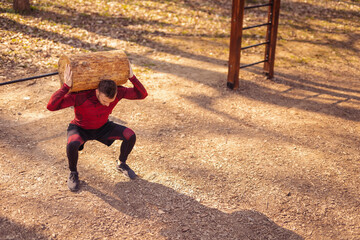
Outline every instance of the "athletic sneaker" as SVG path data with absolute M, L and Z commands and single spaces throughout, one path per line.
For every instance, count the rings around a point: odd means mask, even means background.
M 73 191 L 78 191 L 79 189 L 79 185 L 80 183 L 78 175 L 78 172 L 74 172 L 72 171 L 69 176 L 67 184 L 68 184 L 68 188 L 72 191 L 75 192 Z
M 126 176 L 130 178 L 131 179 L 135 179 L 137 176 L 133 170 L 125 163 L 118 161 L 117 162 L 116 169 L 121 172 Z

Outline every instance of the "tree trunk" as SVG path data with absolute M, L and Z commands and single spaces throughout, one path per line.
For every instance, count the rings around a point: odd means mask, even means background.
M 15 11 L 16 12 L 22 13 L 26 12 L 30 12 L 31 8 L 30 7 L 30 0 L 13 0 L 13 8 Z
M 58 69 L 61 86 L 64 82 L 64 73 L 66 65 L 69 64 L 72 72 L 73 86 L 71 87 L 70 92 L 76 92 L 85 90 L 96 89 L 101 79 L 102 80 L 113 80 L 118 86 L 126 83 L 130 74 L 129 61 L 125 53 L 120 50 L 96 52 L 66 56 L 68 55 L 62 55 L 59 60 Z

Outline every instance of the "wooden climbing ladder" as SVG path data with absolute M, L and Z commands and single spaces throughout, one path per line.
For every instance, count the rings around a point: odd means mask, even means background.
M 237 89 L 239 86 L 239 70 L 251 66 L 262 63 L 264 63 L 264 71 L 269 79 L 273 78 L 274 72 L 274 68 L 275 52 L 277 35 L 278 23 L 280 8 L 280 0 L 269 0 L 269 3 L 249 6 L 245 6 L 245 0 L 233 0 L 232 7 L 232 16 L 231 27 L 230 46 L 229 63 L 227 85 L 230 89 Z M 262 7 L 268 7 L 268 19 L 267 23 L 255 25 L 253 26 L 243 27 L 244 11 L 249 9 L 260 8 Z M 260 43 L 244 47 L 241 47 L 243 31 L 244 30 L 260 27 L 263 27 L 267 25 L 266 38 L 265 42 Z M 266 45 L 265 49 L 264 60 L 246 65 L 240 65 L 241 51 L 262 45 Z

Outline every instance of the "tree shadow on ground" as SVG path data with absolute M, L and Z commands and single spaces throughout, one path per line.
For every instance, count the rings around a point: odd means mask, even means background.
M 30 37 L 37 38 L 41 37 L 41 38 L 55 41 L 56 42 L 60 42 L 76 48 L 92 49 L 94 44 L 82 41 L 75 37 L 66 37 L 61 34 L 50 31 L 44 30 L 37 27 L 25 25 L 26 24 L 19 23 L 11 19 L 5 18 L 0 16 L 0 29 L 5 29 L 3 30 L 11 31 L 20 32 L 30 36 Z M 106 47 L 108 48 L 103 48 L 103 50 L 115 50 L 112 48 L 110 48 Z
M 139 44 L 159 51 L 207 62 L 211 62 L 222 65 L 226 65 L 226 61 L 220 60 L 215 58 L 184 51 L 178 47 L 160 43 L 151 39 L 152 36 L 164 36 L 173 37 L 175 36 L 200 37 L 193 34 L 170 34 L 157 31 L 153 32 L 141 29 L 142 30 L 126 29 L 128 25 L 146 24 L 157 25 L 165 25 L 165 23 L 156 21 L 150 21 L 129 19 L 121 17 L 108 17 L 98 14 L 86 15 L 79 13 L 74 9 L 61 6 L 61 8 L 65 8 L 69 12 L 76 14 L 71 17 L 54 12 L 39 10 L 33 12 L 33 16 L 40 18 L 44 21 L 57 22 L 55 23 L 70 25 L 71 27 L 84 29 L 89 32 L 95 33 L 103 36 L 126 41 L 135 42 Z M 79 38 L 73 37 L 65 37 L 61 34 L 40 29 L 36 27 L 28 26 L 7 18 L 0 17 L 0 28 L 11 31 L 21 32 L 35 38 L 40 38 L 52 40 L 56 42 L 60 42 L 76 48 L 81 48 L 92 51 L 99 51 L 114 50 L 115 48 L 104 46 L 98 43 L 96 44 L 80 40 Z M 215 37 L 210 34 L 209 35 L 203 34 L 202 37 Z M 3 8 L 1 11 L 6 12 Z
M 226 75 L 209 69 L 203 69 L 193 66 L 181 66 L 181 71 L 178 70 L 179 65 L 174 63 L 168 63 L 165 67 L 160 61 L 134 54 L 132 56 L 136 59 L 142 59 L 143 61 L 153 63 L 153 70 L 171 74 L 175 74 L 181 77 L 218 89 L 220 96 L 212 97 L 198 95 L 194 96 L 182 95 L 183 99 L 187 99 L 205 109 L 217 112 L 220 116 L 224 116 L 234 121 L 234 117 L 223 112 L 212 109 L 212 103 L 231 94 L 240 94 L 241 96 L 263 102 L 285 107 L 302 109 L 308 111 L 327 114 L 327 115 L 334 116 L 353 121 L 359 121 L 360 109 L 353 107 L 339 105 L 343 102 L 347 102 L 351 100 L 360 101 L 360 97 L 355 94 L 360 92 L 359 90 L 344 87 L 321 83 L 325 79 L 319 79 L 319 81 L 312 81 L 307 78 L 280 72 L 276 72 L 276 78 L 275 82 L 296 90 L 308 91 L 311 96 L 302 96 L 295 93 L 292 97 L 289 94 L 285 95 L 283 91 L 277 91 L 269 88 L 261 84 L 248 80 L 240 79 L 240 91 L 224 92 Z M 315 99 L 322 95 L 329 95 L 332 99 L 332 103 L 327 103 L 321 102 Z M 261 76 L 263 73 L 259 67 L 254 67 L 246 71 L 255 73 Z M 189 74 L 196 72 L 196 75 Z M 211 76 L 210 80 L 207 76 Z M 223 84 L 219 81 L 223 80 Z M 312 76 L 310 73 L 308 76 Z M 203 78 L 198 76 L 204 76 Z
M 15 222 L 7 218 L 3 217 L 0 216 L 0 239 L 9 239 L 24 240 L 35 239 L 39 240 L 44 239 L 49 239 L 41 234 L 40 235 L 41 229 L 41 227 L 27 227 L 21 224 Z
M 339 85 L 325 84 L 326 80 L 309 74 L 306 75 L 307 77 L 295 75 L 278 71 L 273 82 L 289 87 L 289 89 L 282 91 L 277 91 L 260 85 L 254 82 L 240 80 L 245 88 L 245 90 L 253 89 L 250 91 L 242 91 L 241 94 L 249 98 L 281 106 L 298 108 L 313 112 L 322 113 L 342 118 L 348 120 L 359 121 L 360 111 L 359 105 L 360 103 L 360 97 L 357 95 L 360 91 Z M 294 97 L 285 94 L 293 91 L 294 90 L 298 90 L 306 92 L 308 94 L 300 95 L 294 93 Z M 330 96 L 329 103 L 318 101 L 322 96 Z M 260 68 L 253 68 L 248 70 L 257 74 L 262 74 Z M 340 103 L 349 102 L 353 99 L 352 106 L 342 106 Z M 309 80 L 310 76 L 318 79 L 319 81 Z
M 165 26 L 173 28 L 179 24 L 143 18 L 139 16 L 135 19 L 119 15 L 117 16 L 105 16 L 98 13 L 86 13 L 80 12 L 73 8 L 55 3 L 52 3 L 53 7 L 68 12 L 71 16 L 50 11 L 42 10 L 33 10 L 32 15 L 43 20 L 69 25 L 73 27 L 80 28 L 100 35 L 117 39 L 122 39 L 136 42 L 141 45 L 169 53 L 174 53 L 173 47 L 164 45 L 158 42 L 152 41 L 149 37 L 158 35 L 170 37 L 179 36 L 206 37 L 219 37 L 215 34 L 199 34 L 194 33 L 188 34 L 178 34 L 162 32 L 158 30 L 154 31 L 150 31 L 146 29 L 145 25 L 159 26 L 159 29 Z M 332 19 L 337 19 L 352 20 L 360 15 L 356 11 L 350 10 L 339 10 L 316 5 L 309 3 L 289 2 L 281 5 L 281 19 L 285 20 L 289 19 L 293 19 L 294 12 L 303 17 L 315 18 L 332 23 L 337 23 Z M 347 42 L 332 41 L 332 46 L 340 49 L 345 48 L 357 52 L 357 50 L 353 45 L 357 38 L 357 33 Z M 297 23 L 287 23 L 294 29 L 305 29 L 308 31 L 314 31 L 319 32 L 320 30 L 301 21 L 301 25 Z M 192 3 L 187 2 L 185 3 L 177 2 L 176 4 L 192 9 L 196 6 L 208 5 L 210 3 L 199 1 Z M 186 54 L 195 59 L 201 57 L 206 58 L 204 56 L 189 53 L 179 49 L 177 49 L 178 54 Z M 213 1 L 213 5 L 218 7 L 211 13 L 214 14 L 216 10 L 221 11 L 221 1 Z M 144 29 L 126 29 L 130 25 L 144 25 Z M 324 43 L 320 43 L 317 41 L 306 41 L 315 44 L 329 44 L 328 39 L 324 39 Z M 224 16 L 231 16 L 229 9 L 226 9 Z M 315 26 L 323 29 L 320 31 L 325 31 L 323 26 Z M 2 13 L 8 11 L 7 9 L 1 9 Z M 229 37 L 229 34 L 221 37 Z M 145 7 L 151 8 L 149 5 Z M 255 10 L 255 14 L 259 13 Z M 213 59 L 208 57 L 209 60 Z M 12 24 L 7 25 L 12 26 Z
M 338 9 L 338 7 L 334 7 L 332 8 L 324 6 L 313 4 L 310 2 L 288 1 L 281 4 L 281 8 L 280 12 L 288 19 L 294 19 L 294 13 L 298 17 L 309 17 L 326 21 L 330 23 L 336 23 L 336 20 L 339 18 L 352 21 L 358 17 L 360 17 L 360 13 L 355 10 L 351 9 L 350 7 L 345 10 L 343 9 Z M 359 3 L 351 2 L 349 1 L 345 4 L 352 5 L 359 5 Z M 337 3 L 340 1 L 336 1 Z
M 122 16 L 104 16 L 97 13 L 86 13 L 80 12 L 73 8 L 55 3 L 52 3 L 53 7 L 69 13 L 70 15 L 61 14 L 56 12 L 41 10 L 34 10 L 31 15 L 43 20 L 68 25 L 72 27 L 78 28 L 107 37 L 132 41 L 136 42 L 141 45 L 155 49 L 162 52 L 181 55 L 189 58 L 203 61 L 216 63 L 217 59 L 202 55 L 191 53 L 180 49 L 180 48 L 160 43 L 151 39 L 150 37 L 160 35 L 170 37 L 176 36 L 176 34 L 162 32 L 157 30 L 153 32 L 146 29 L 126 29 L 130 25 L 143 25 L 147 24 L 155 26 L 167 26 L 172 27 L 177 24 L 162 21 L 145 19 L 140 18 L 135 19 Z M 330 21 L 335 17 L 349 20 L 357 16 L 357 12 L 350 10 L 338 10 L 314 5 L 310 3 L 296 3 L 289 2 L 282 7 L 283 19 L 292 19 L 294 7 L 296 11 L 300 11 L 302 16 L 313 17 L 326 21 Z M 83 42 L 76 38 L 70 38 L 61 36 L 61 34 L 54 33 L 34 28 L 22 26 L 14 21 L 2 18 L 0 22 L 10 22 L 1 28 L 25 33 L 33 37 L 40 37 L 47 38 L 67 44 L 74 47 L 79 47 L 91 50 L 111 50 L 112 48 L 100 46 L 93 46 L 94 44 Z M 345 48 L 357 52 L 353 45 L 357 35 L 356 34 L 347 42 L 342 42 L 334 41 L 332 46 L 339 48 Z M 185 5 L 191 9 L 195 6 L 208 5 L 208 2 L 197 1 L 192 4 L 186 1 L 185 3 L 178 2 L 175 4 Z M 194 33 L 189 35 L 185 34 L 178 34 L 178 36 L 186 36 L 199 37 Z M 317 44 L 329 44 L 326 38 L 323 43 L 307 41 L 307 42 Z M 218 10 L 222 1 L 211 1 L 216 5 Z M 305 27 L 294 25 L 293 28 L 304 28 L 308 29 L 312 26 L 305 26 Z M 217 37 L 212 34 L 205 34 L 204 37 Z M 7 9 L 1 9 L 2 13 L 8 11 Z M 317 29 L 309 29 L 313 31 L 320 31 Z M 320 14 L 325 11 L 328 15 Z
M 138 179 L 134 181 L 117 183 L 112 190 L 115 196 L 111 197 L 107 194 L 85 183 L 83 185 L 83 190 L 91 193 L 97 196 L 117 210 L 121 212 L 136 218 L 142 218 L 149 219 L 165 226 L 160 234 L 169 239 L 285 239 L 303 239 L 301 236 L 289 230 L 282 228 L 262 214 L 256 211 L 248 210 L 239 211 L 231 213 L 227 213 L 205 206 L 194 199 L 162 185 L 157 183 L 153 183 L 142 179 Z
M 146 219 L 152 224 L 164 226 L 160 234 L 169 239 L 287 239 L 304 239 L 296 233 L 279 226 L 263 214 L 257 211 L 245 210 L 229 213 L 222 212 L 215 208 L 208 207 L 192 198 L 163 185 L 147 181 L 140 178 L 134 181 L 124 182 L 118 182 L 113 188 L 110 182 L 100 176 L 92 169 L 88 169 L 84 176 L 97 176 L 97 182 L 104 186 L 105 190 L 100 190 L 83 181 L 81 186 L 83 191 L 87 191 L 98 197 L 118 211 L 134 218 Z M 8 135 L 12 137 L 6 141 L 10 145 L 13 139 L 18 139 L 20 135 L 23 140 L 16 142 L 16 146 L 11 149 L 15 152 L 21 152 L 23 159 L 30 159 L 45 165 L 54 165 L 53 161 L 49 161 L 49 159 L 56 159 L 57 157 L 46 152 L 40 152 L 39 146 L 32 149 L 25 149 L 28 142 L 38 138 L 30 134 L 22 134 L 20 129 L 9 129 L 2 130 L 0 135 Z M 16 231 L 17 234 L 14 239 L 47 239 L 40 235 L 41 227 L 28 229 L 15 224 L 8 220 L 0 218 L 0 231 L 2 225 L 11 231 L 4 236 L 9 236 L 17 229 L 22 227 L 21 231 Z M 54 209 L 62 210 L 60 214 L 68 214 L 69 209 L 58 204 Z M 56 163 L 59 167 L 64 164 Z M 48 204 L 54 206 L 47 201 L 44 205 Z

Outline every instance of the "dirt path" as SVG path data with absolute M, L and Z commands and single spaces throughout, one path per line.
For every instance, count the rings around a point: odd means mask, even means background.
M 69 192 L 66 183 L 68 172 L 65 150 L 67 125 L 73 119 L 73 110 L 69 108 L 58 112 L 47 112 L 46 105 L 51 95 L 59 86 L 58 77 L 54 77 L 0 87 L 0 239 L 360 239 L 359 156 L 360 83 L 359 54 L 359 3 L 355 1 L 329 1 L 325 2 L 283 0 L 282 5 L 275 75 L 272 81 L 265 79 L 260 65 L 241 71 L 241 85 L 238 91 L 226 89 L 230 3 L 223 1 L 140 1 L 109 2 L 95 1 L 54 2 L 33 0 L 34 12 L 29 16 L 20 16 L 11 12 L 11 1 L 1 2 L 0 22 L 1 56 L 0 81 L 52 71 L 62 53 L 74 54 L 86 51 L 124 49 L 133 63 L 135 73 L 148 89 L 149 96 L 143 101 L 121 101 L 113 112 L 111 120 L 130 127 L 136 132 L 138 140 L 128 162 L 140 176 L 138 180 L 130 181 L 115 171 L 115 161 L 119 153 L 120 142 L 108 148 L 96 142 L 88 142 L 80 154 L 79 167 L 81 191 L 77 193 Z M 243 63 L 249 63 L 263 54 L 260 49 L 243 55 Z M 250 44 L 259 38 L 257 34 L 247 36 L 245 43 Z M 265 15 L 259 11 L 250 16 L 257 20 Z

